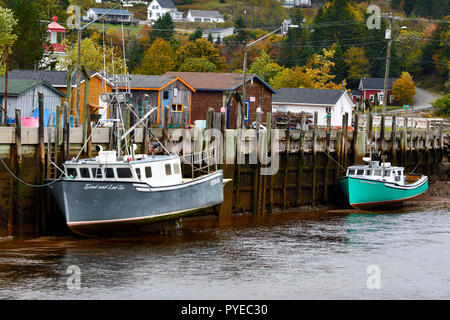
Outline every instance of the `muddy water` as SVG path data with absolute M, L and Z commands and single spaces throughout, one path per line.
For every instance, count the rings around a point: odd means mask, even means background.
M 0 298 L 9 299 L 265 299 L 450 299 L 450 209 L 444 209 L 417 211 L 410 209 L 400 213 L 360 214 L 341 212 L 322 214 L 288 213 L 276 214 L 260 219 L 250 216 L 235 217 L 227 223 L 218 223 L 216 218 L 202 218 L 188 222 L 185 230 L 170 236 L 155 235 L 143 237 L 120 239 L 86 239 L 73 237 L 38 239 L 19 242 L 0 243 Z M 78 290 L 76 280 L 66 270 L 71 266 L 77 266 L 81 272 Z

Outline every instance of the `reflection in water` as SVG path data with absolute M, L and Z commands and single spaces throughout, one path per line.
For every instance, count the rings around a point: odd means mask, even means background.
M 101 298 L 124 299 L 307 299 L 424 298 L 450 298 L 450 277 L 448 272 L 450 261 L 450 216 L 448 211 L 393 214 L 345 215 L 328 215 L 297 213 L 272 214 L 262 218 L 247 216 L 236 217 L 227 228 L 213 218 L 203 218 L 186 223 L 186 229 L 173 236 L 152 235 L 144 237 L 108 239 L 85 239 L 75 238 L 41 239 L 0 246 L 0 298 L 13 299 L 97 299 Z M 367 267 L 374 264 L 381 268 L 381 290 L 368 290 L 367 285 Z M 67 289 L 67 268 L 73 264 L 81 268 L 81 290 Z

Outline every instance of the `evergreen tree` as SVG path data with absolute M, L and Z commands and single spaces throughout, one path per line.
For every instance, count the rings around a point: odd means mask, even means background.
M 194 32 L 189 36 L 188 41 L 195 41 L 197 39 L 202 38 L 202 29 L 198 27 L 195 32 Z
M 12 10 L 14 15 L 18 22 L 15 31 L 17 35 L 17 39 L 12 47 L 12 51 L 10 56 L 11 68 L 32 69 L 38 65 L 43 56 L 44 50 L 43 44 L 45 41 L 46 25 L 40 23 L 40 18 L 39 13 L 35 6 L 34 1 L 30 0 L 8 0 L 7 4 Z
M 174 33 L 174 24 L 172 19 L 169 13 L 166 13 L 165 15 L 161 17 L 154 23 L 152 32 L 151 33 L 151 41 L 153 42 L 155 39 L 160 38 L 165 39 L 163 40 L 169 41 L 172 37 Z
M 333 68 L 331 73 L 336 76 L 334 80 L 334 82 L 339 83 L 343 81 L 346 77 L 347 73 L 347 68 L 344 62 L 344 54 L 342 49 L 341 46 L 338 40 L 338 42 L 332 45 L 331 48 L 336 52 L 331 60 L 335 64 Z
M 236 29 L 237 30 L 236 41 L 241 42 L 243 42 L 242 43 L 246 41 L 247 37 L 246 25 L 244 20 L 242 16 L 239 16 L 236 20 L 234 26 Z
M 297 65 L 304 65 L 313 53 L 310 47 L 307 47 L 308 32 L 302 28 L 304 18 L 301 9 L 296 9 L 291 16 L 292 24 L 298 26 L 298 28 L 290 28 L 287 32 L 286 37 L 282 40 L 280 53 L 278 62 L 282 65 L 286 67 L 291 67 Z
M 214 43 L 214 41 L 213 37 L 211 33 L 209 33 L 207 39 L 209 41 L 212 43 Z

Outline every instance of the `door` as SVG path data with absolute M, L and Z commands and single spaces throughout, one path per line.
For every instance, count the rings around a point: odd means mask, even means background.
M 162 108 L 162 119 L 161 124 L 162 122 L 162 127 L 164 127 L 165 116 L 166 108 L 167 107 L 169 106 L 170 99 L 169 92 L 170 91 L 167 90 L 163 91 L 163 98 L 162 103 L 163 101 Z
M 101 116 L 100 121 L 106 120 L 107 118 L 107 111 L 108 103 L 102 101 L 101 97 L 99 97 L 99 104 L 98 104 L 100 108 L 98 112 L 102 115 Z

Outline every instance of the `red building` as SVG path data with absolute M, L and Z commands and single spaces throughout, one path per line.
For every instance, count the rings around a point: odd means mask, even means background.
M 368 99 L 372 102 L 376 101 L 375 100 L 375 96 L 378 96 L 378 101 L 380 105 L 383 103 L 384 87 L 384 78 L 367 78 L 365 77 L 361 79 L 358 90 L 361 91 L 361 97 L 364 99 Z M 388 82 L 387 95 L 388 93 L 387 105 L 395 105 L 395 100 L 394 96 L 392 92 L 393 83 L 398 79 L 389 77 Z
M 236 128 L 237 112 L 237 102 L 235 98 L 223 99 L 233 92 L 242 92 L 243 75 L 235 73 L 211 73 L 189 72 L 167 72 L 164 76 L 174 76 L 179 77 L 191 85 L 196 91 L 192 93 L 191 112 L 191 124 L 196 120 L 205 120 L 208 108 L 212 108 L 219 113 L 225 104 L 226 114 L 226 124 L 227 128 Z M 244 121 L 250 123 L 256 121 L 256 109 L 260 107 L 264 115 L 262 121 L 265 122 L 265 114 L 272 111 L 272 95 L 276 91 L 257 75 L 247 74 L 246 98 L 247 104 Z

